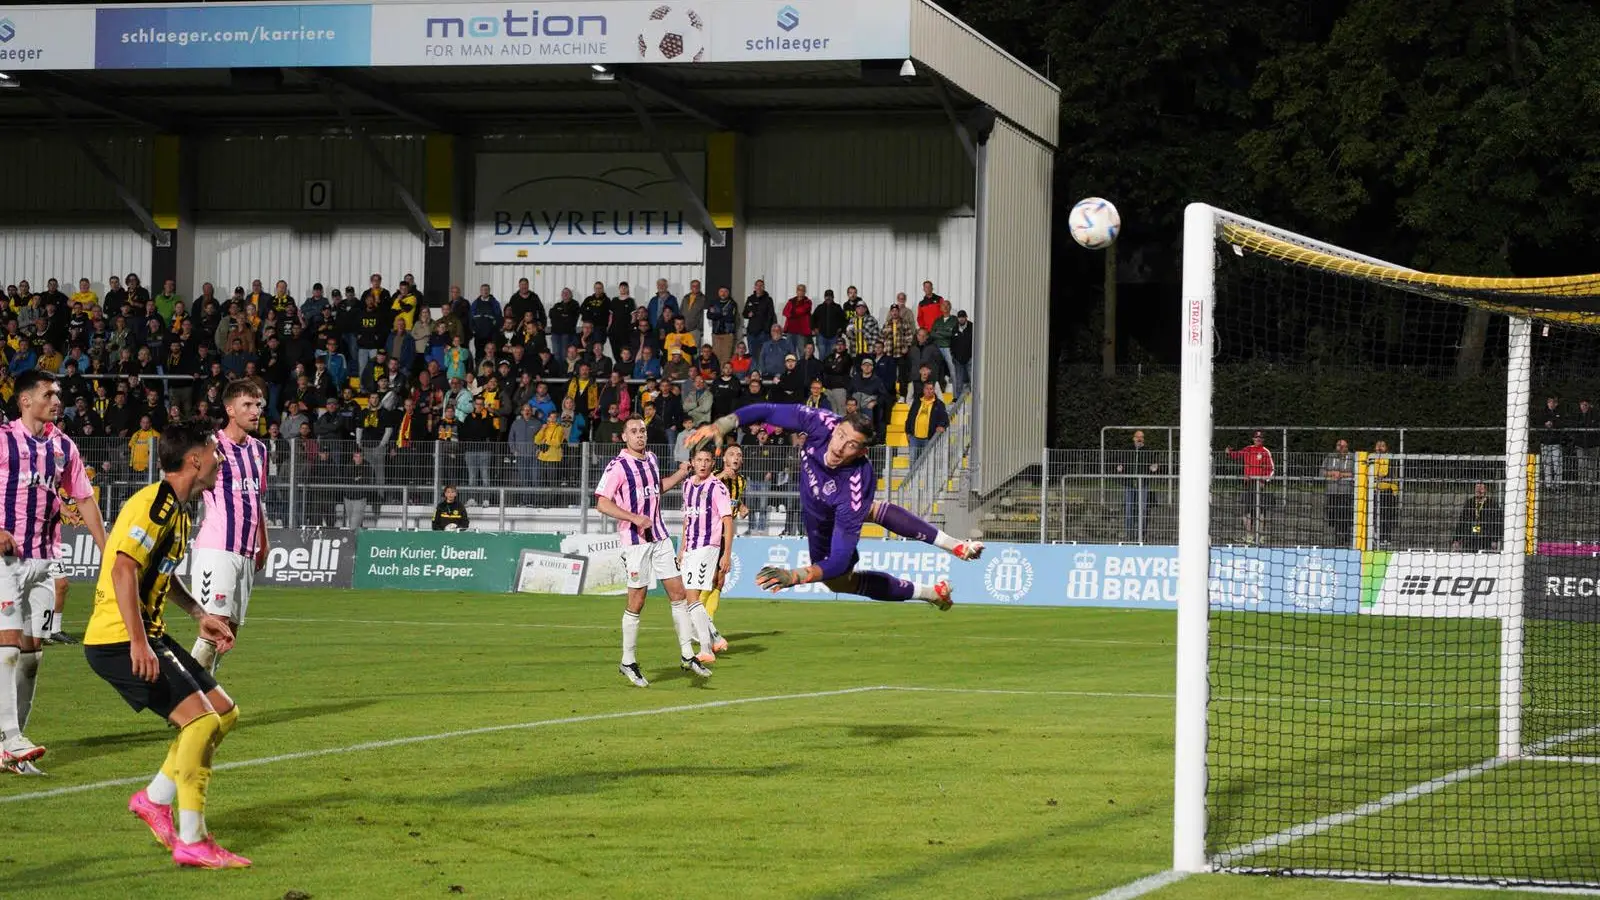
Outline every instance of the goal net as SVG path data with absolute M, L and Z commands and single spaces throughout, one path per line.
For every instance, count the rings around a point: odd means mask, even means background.
M 1178 698 L 1174 861 L 1179 870 L 1545 885 L 1600 885 L 1600 497 L 1596 497 L 1600 415 L 1579 401 L 1600 401 L 1600 276 L 1535 279 L 1468 278 L 1413 271 L 1198 204 L 1187 210 L 1184 257 L 1184 359 L 1180 457 Z M 1238 432 L 1213 430 L 1215 422 L 1253 424 Z

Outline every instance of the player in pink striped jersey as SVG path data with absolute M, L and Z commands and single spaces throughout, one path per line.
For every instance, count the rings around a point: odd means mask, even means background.
M 215 435 L 221 465 L 214 485 L 203 494 L 203 515 L 194 544 L 190 564 L 191 594 L 210 614 L 228 618 L 236 637 L 244 621 L 254 574 L 265 564 L 268 548 L 264 501 L 268 460 L 265 443 L 254 437 L 266 398 L 260 385 L 254 379 L 240 379 L 229 383 L 222 396 L 228 424 Z M 200 636 L 190 654 L 209 671 L 214 673 L 223 655 L 213 643 Z
M 708 612 L 701 602 L 701 594 L 716 589 L 730 569 L 733 549 L 733 503 L 726 483 L 713 474 L 714 454 L 711 446 L 707 445 L 694 450 L 691 461 L 693 477 L 684 482 L 683 538 L 678 561 L 687 594 L 687 612 L 700 652 L 696 658 L 703 664 L 714 663 L 712 625 Z M 685 645 L 682 653 L 687 656 L 691 650 Z
M 60 389 L 53 374 L 35 369 L 22 374 L 14 381 L 19 417 L 0 428 L 0 765 L 13 772 L 37 772 L 29 764 L 46 752 L 25 737 L 22 730 L 32 706 L 41 650 L 55 608 L 55 581 L 51 568 L 59 555 L 63 491 L 78 502 L 86 525 L 99 548 L 104 549 L 105 529 L 79 451 L 71 439 L 54 424 L 61 411 Z
M 624 448 L 606 467 L 595 490 L 597 511 L 620 522 L 618 532 L 628 576 L 627 604 L 622 622 L 623 644 L 620 671 L 637 687 L 649 686 L 635 659 L 640 617 L 648 590 L 659 578 L 669 598 L 681 650 L 688 647 L 692 638 L 684 589 L 676 563 L 671 538 L 661 517 L 661 495 L 677 486 L 689 474 L 687 463 L 663 480 L 655 454 L 647 450 L 647 430 L 644 420 L 635 414 L 625 422 L 623 432 Z M 700 678 L 711 674 L 690 652 L 681 652 L 681 667 Z

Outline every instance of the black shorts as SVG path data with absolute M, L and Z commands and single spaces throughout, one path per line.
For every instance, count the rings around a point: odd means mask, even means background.
M 165 719 L 179 703 L 194 693 L 207 693 L 219 686 L 214 677 L 168 634 L 149 641 L 159 664 L 159 675 L 154 682 L 144 681 L 132 672 L 130 643 L 85 645 L 85 655 L 92 670 L 117 690 L 134 711 L 148 709 Z

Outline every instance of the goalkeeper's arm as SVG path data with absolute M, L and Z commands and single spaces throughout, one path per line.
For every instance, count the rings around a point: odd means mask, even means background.
M 690 438 L 690 447 L 709 441 L 714 441 L 720 445 L 728 435 L 741 428 L 757 424 L 767 424 L 789 431 L 800 431 L 809 433 L 814 429 L 825 425 L 828 420 L 816 410 L 799 404 L 754 403 L 745 406 L 698 429 Z

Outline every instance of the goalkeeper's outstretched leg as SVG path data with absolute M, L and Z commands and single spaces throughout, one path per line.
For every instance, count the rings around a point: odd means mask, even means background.
M 893 534 L 932 545 L 949 552 L 964 561 L 974 560 L 980 557 L 985 547 L 980 540 L 959 540 L 900 506 L 883 501 L 874 501 L 869 512 L 869 519 Z

